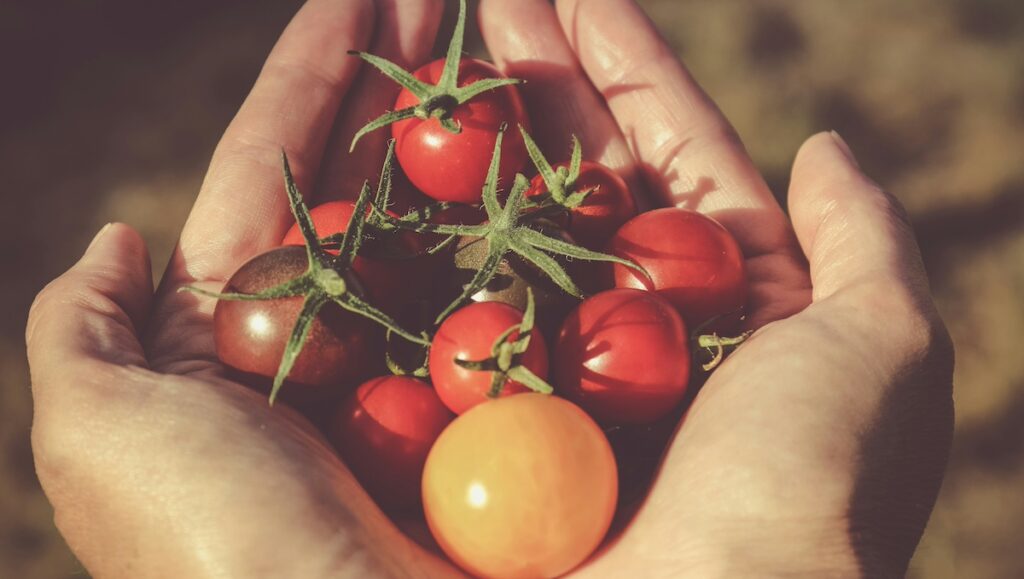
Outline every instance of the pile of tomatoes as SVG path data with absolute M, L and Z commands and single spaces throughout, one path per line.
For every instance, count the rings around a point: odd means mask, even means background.
M 354 475 L 382 509 L 398 518 L 422 512 L 437 544 L 457 565 L 480 576 L 557 576 L 577 566 L 600 545 L 630 492 L 640 462 L 654 463 L 693 391 L 696 333 L 707 332 L 701 344 L 718 355 L 739 341 L 716 336 L 736 330 L 746 298 L 744 263 L 739 247 L 720 223 L 695 212 L 670 207 L 638 214 L 631 192 L 615 171 L 584 159 L 575 137 L 567 160 L 550 165 L 530 137 L 528 119 L 516 85 L 486 62 L 460 58 L 465 2 L 448 56 L 408 74 L 376 56 L 357 54 L 404 86 L 393 109 L 356 135 L 390 126 L 393 138 L 376 188 L 366 184 L 355 201 L 332 201 L 307 210 L 284 158 L 286 187 L 297 222 L 278 248 L 249 260 L 229 279 L 214 313 L 217 354 L 240 380 L 306 412 L 322 428 Z

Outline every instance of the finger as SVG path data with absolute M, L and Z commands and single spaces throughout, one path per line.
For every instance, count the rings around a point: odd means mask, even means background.
M 140 328 L 145 324 L 153 296 L 152 276 L 148 252 L 144 242 L 135 230 L 122 224 L 109 224 L 100 231 L 79 262 L 41 291 L 31 308 L 26 333 L 26 339 L 33 384 L 38 385 L 60 382 L 50 378 L 81 370 L 81 363 L 95 362 L 122 365 L 146 366 L 146 360 L 137 336 Z
M 651 22 L 633 0 L 563 0 L 556 3 L 562 27 L 592 83 L 601 91 L 640 165 L 651 190 L 665 202 L 711 214 L 732 232 L 748 257 L 773 252 L 792 241 L 786 218 L 728 122 L 673 53 Z
M 358 71 L 359 63 L 346 55 L 346 50 L 364 48 L 373 26 L 373 4 L 368 0 L 311 0 L 302 7 L 275 45 L 251 92 L 218 145 L 195 206 L 183 230 L 178 250 L 173 258 L 163 283 L 173 286 L 205 279 L 223 280 L 245 259 L 278 243 L 289 225 L 290 216 L 283 186 L 281 151 L 286 150 L 300 188 L 309 187 L 319 164 L 326 139 L 343 96 Z
M 355 198 L 364 180 L 377 181 L 383 161 L 386 141 L 390 136 L 389 128 L 375 131 L 363 137 L 355 150 L 350 155 L 349 148 L 353 136 L 366 123 L 393 108 L 400 86 L 369 66 L 363 66 L 353 87 L 346 97 L 328 143 L 317 187 L 317 202 L 330 199 Z M 370 49 L 371 53 L 388 59 L 409 70 L 414 70 L 429 58 L 443 10 L 443 2 L 439 0 L 379 0 L 377 4 L 377 32 Z
M 789 195 L 789 207 L 797 237 L 809 261 L 814 301 L 825 299 L 842 289 L 862 283 L 881 282 L 893 288 L 906 288 L 930 302 L 924 266 L 905 210 L 897 199 L 888 194 L 861 172 L 847 145 L 835 132 L 819 134 L 811 138 L 801 147 L 794 164 Z
M 513 3 L 496 0 L 482 0 L 478 14 L 480 27 L 490 53 L 503 74 L 527 81 L 518 87 L 527 105 L 532 123 L 533 137 L 551 162 L 568 160 L 571 150 L 570 136 L 574 134 L 580 139 L 585 159 L 599 162 L 615 170 L 626 179 L 634 193 L 638 192 L 635 161 L 619 128 L 600 95 L 587 78 L 562 31 L 555 9 L 548 0 L 524 0 Z

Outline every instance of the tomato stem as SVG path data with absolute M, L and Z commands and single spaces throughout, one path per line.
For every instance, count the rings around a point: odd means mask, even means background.
M 511 380 L 520 383 L 534 391 L 546 394 L 553 393 L 553 388 L 542 379 L 520 363 L 521 359 L 529 347 L 535 321 L 535 302 L 532 290 L 527 287 L 527 305 L 520 323 L 510 326 L 497 337 L 491 347 L 491 356 L 482 360 L 468 361 L 454 358 L 454 364 L 472 371 L 484 371 L 492 373 L 491 386 L 487 395 L 492 398 L 499 397 L 507 382 Z M 512 334 L 516 334 L 516 338 L 510 342 Z
M 498 179 L 504 130 L 500 130 L 497 134 L 482 194 L 482 200 L 488 219 L 484 224 L 474 226 L 433 224 L 411 218 L 398 219 L 387 214 L 384 209 L 374 204 L 371 209 L 385 225 L 420 232 L 437 233 L 452 236 L 470 236 L 482 238 L 487 244 L 487 255 L 472 279 L 463 290 L 434 320 L 438 324 L 471 297 L 485 288 L 495 276 L 503 260 L 512 252 L 538 268 L 568 295 L 581 299 L 583 294 L 571 277 L 552 255 L 585 260 L 617 263 L 636 270 L 648 278 L 647 272 L 634 262 L 615 256 L 594 251 L 548 236 L 523 223 L 528 214 L 526 198 L 529 182 L 523 174 L 517 174 L 513 186 L 503 206 L 498 198 Z
M 568 168 L 562 167 L 556 170 L 546 159 L 536 143 L 521 124 L 519 128 L 522 135 L 527 152 L 543 181 L 547 189 L 549 201 L 566 209 L 573 209 L 579 207 L 598 187 L 593 187 L 580 190 L 576 190 L 576 182 L 580 175 L 582 164 L 582 155 L 581 144 L 576 136 L 572 134 L 572 147 L 570 163 Z
M 362 299 L 360 286 L 351 266 L 365 239 L 367 222 L 374 221 L 366 216 L 371 203 L 371 190 L 368 182 L 364 182 L 343 236 L 340 241 L 338 255 L 332 255 L 326 251 L 316 233 L 311 216 L 294 179 L 286 153 L 282 150 L 282 163 L 286 192 L 291 210 L 305 242 L 308 265 L 307 271 L 296 278 L 252 294 L 231 292 L 217 293 L 190 286 L 181 289 L 199 294 L 225 300 L 264 300 L 304 296 L 303 304 L 288 339 L 271 388 L 269 403 L 273 404 L 279 391 L 301 352 L 318 313 L 330 301 L 348 311 L 368 319 L 411 342 L 423 346 L 430 346 L 429 336 L 424 332 L 415 334 L 404 329 L 392 318 Z M 391 191 L 394 144 L 393 139 L 389 144 L 374 200 L 385 207 Z
M 361 138 L 368 133 L 396 122 L 414 117 L 423 120 L 436 119 L 449 132 L 456 134 L 461 133 L 461 126 L 451 118 L 456 108 L 480 94 L 504 86 L 520 83 L 520 79 L 504 78 L 485 78 L 462 87 L 458 87 L 458 73 L 464 40 L 466 12 L 466 0 L 460 0 L 458 17 L 447 51 L 444 65 L 439 82 L 435 85 L 422 81 L 395 63 L 381 57 L 359 51 L 349 51 L 350 55 L 357 56 L 409 91 L 419 100 L 419 104 L 403 109 L 384 113 L 360 129 L 354 136 L 350 146 L 351 153 Z
M 726 349 L 734 350 L 748 339 L 753 332 L 748 331 L 736 336 L 728 337 L 719 336 L 717 333 L 699 335 L 695 337 L 696 345 L 694 352 L 702 350 L 706 351 L 712 356 L 711 360 L 706 363 L 702 364 L 702 369 L 709 372 L 719 366 L 724 360 L 727 353 Z

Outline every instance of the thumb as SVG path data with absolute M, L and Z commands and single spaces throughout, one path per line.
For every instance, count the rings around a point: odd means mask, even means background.
M 861 171 L 849 148 L 836 132 L 818 134 L 807 140 L 798 152 L 793 169 L 788 201 L 795 232 L 810 264 L 814 301 L 820 301 L 843 289 L 859 285 L 876 283 L 907 289 L 913 298 L 930 300 L 926 275 L 918 247 L 905 210 L 897 199 L 884 191 Z
M 51 383 L 44 378 L 56 372 L 71 372 L 82 369 L 78 362 L 92 360 L 117 364 L 145 365 L 145 357 L 137 337 L 139 327 L 144 323 L 151 304 L 153 289 L 148 251 L 142 238 L 134 229 L 122 224 L 107 224 L 96 236 L 78 263 L 43 289 L 36 298 L 30 311 L 26 335 L 29 359 L 34 384 Z

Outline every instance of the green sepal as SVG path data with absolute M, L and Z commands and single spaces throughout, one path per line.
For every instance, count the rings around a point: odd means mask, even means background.
M 416 335 L 400 327 L 395 320 L 383 312 L 369 304 L 350 292 L 340 296 L 332 296 L 332 300 L 346 310 L 371 320 L 409 341 L 424 346 L 430 346 L 429 337 L 424 334 Z
M 369 133 L 399 121 L 416 117 L 416 110 L 414 106 L 396 111 L 390 111 L 382 114 L 358 130 L 351 141 L 350 146 L 349 153 L 352 153 L 361 138 Z
M 301 352 L 302 348 L 317 314 L 327 300 L 325 295 L 311 292 L 305 299 L 287 343 L 273 383 L 268 402 L 273 405 L 278 392 Z
M 289 201 L 290 209 L 304 239 L 307 257 L 312 263 L 321 252 L 320 244 L 308 209 L 294 179 L 286 153 L 282 148 L 281 152 L 286 193 Z
M 461 125 L 451 118 L 455 108 L 464 104 L 480 94 L 497 88 L 522 82 L 518 79 L 496 78 L 483 79 L 462 87 L 458 87 L 458 73 L 463 46 L 465 30 L 466 0 L 460 0 L 458 18 L 446 54 L 444 66 L 438 84 L 432 85 L 422 81 L 389 60 L 358 51 L 349 51 L 349 54 L 356 56 L 376 68 L 383 74 L 411 92 L 420 101 L 416 106 L 383 114 L 360 129 L 354 137 L 350 146 L 350 153 L 365 134 L 401 120 L 414 117 L 425 120 L 434 118 L 448 131 L 457 134 L 461 132 Z
M 504 250 L 496 251 L 493 245 L 489 245 L 489 253 L 486 259 L 474 276 L 470 282 L 463 290 L 435 319 L 435 324 L 439 324 L 456 309 L 475 294 L 485 288 L 496 272 L 504 255 Z
M 525 260 L 534 264 L 539 268 L 566 293 L 578 299 L 582 299 L 583 293 L 565 270 L 556 260 L 539 249 L 524 243 L 513 242 L 510 245 L 510 249 Z
M 180 292 L 189 292 L 226 301 L 257 301 L 292 297 L 304 294 L 313 285 L 309 275 L 304 275 L 252 294 L 233 292 L 213 292 L 193 286 L 183 286 L 176 291 Z
M 534 391 L 543 394 L 552 394 L 554 390 L 552 386 L 536 375 L 525 366 L 520 365 L 512 368 L 508 371 L 507 376 L 510 379 L 521 384 Z

